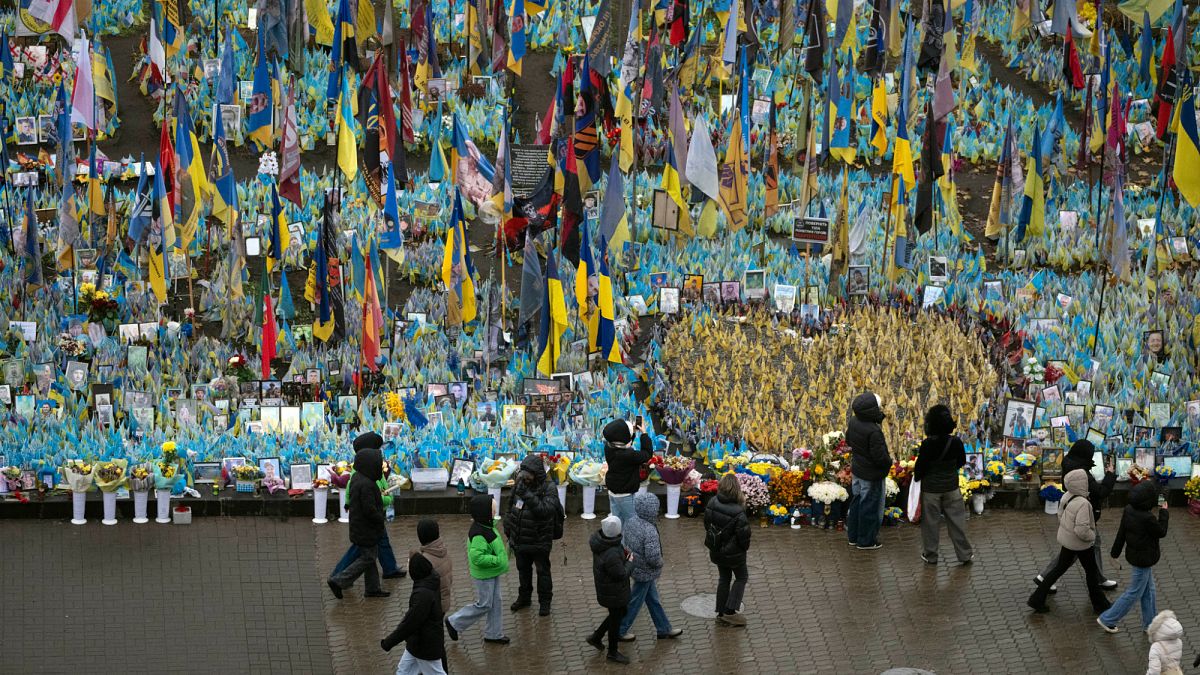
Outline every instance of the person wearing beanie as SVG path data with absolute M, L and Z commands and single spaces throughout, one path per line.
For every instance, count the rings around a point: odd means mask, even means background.
M 1157 613 L 1154 581 L 1152 568 L 1160 559 L 1160 540 L 1166 536 L 1168 525 L 1168 508 L 1165 501 L 1158 508 L 1157 516 L 1153 513 L 1159 494 L 1159 486 L 1153 481 L 1142 481 L 1131 489 L 1111 552 L 1112 558 L 1119 558 L 1123 548 L 1127 559 L 1132 568 L 1131 579 L 1125 591 L 1097 621 L 1106 632 L 1115 633 L 1119 630 L 1116 625 L 1132 608 L 1135 602 L 1140 603 L 1143 630 L 1147 628 Z
M 384 533 L 378 544 L 378 560 L 383 572 L 382 578 L 386 580 L 405 577 L 405 570 L 398 563 L 385 529 Z M 384 442 L 381 436 L 374 432 L 367 432 L 356 437 L 353 446 L 356 452 L 363 449 L 374 448 L 382 448 Z M 358 557 L 358 546 L 352 543 L 333 570 L 333 575 L 339 574 Z M 393 503 L 393 496 L 387 493 L 388 485 L 386 477 L 381 476 L 377 483 L 380 490 L 385 514 L 387 510 Z M 346 489 L 346 502 L 348 508 L 350 504 L 351 488 L 356 472 L 352 469 Z
M 958 561 L 964 565 L 973 562 L 973 551 L 965 532 L 966 509 L 959 487 L 959 472 L 966 462 L 965 449 L 962 442 L 954 433 L 956 422 L 949 408 L 941 404 L 930 407 L 923 422 L 926 436 L 919 449 L 913 472 L 914 481 L 920 481 L 922 553 L 921 558 L 928 564 L 937 564 L 941 523 L 945 522 Z
M 1164 610 L 1153 619 L 1147 631 L 1148 637 L 1152 643 L 1149 651 L 1146 675 L 1157 675 L 1182 674 L 1183 646 L 1182 642 L 1183 632 L 1182 626 L 1172 611 Z M 1200 666 L 1200 657 L 1198 657 L 1194 667 Z
M 602 520 L 600 529 L 591 536 L 589 543 L 593 556 L 593 572 L 597 601 L 607 612 L 607 616 L 585 642 L 599 650 L 604 650 L 604 635 L 608 637 L 608 660 L 624 665 L 629 663 L 629 659 L 618 651 L 621 622 L 630 600 L 630 574 L 633 556 L 622 544 L 622 521 L 613 513 Z
M 357 450 L 354 462 L 354 471 L 362 477 L 348 486 L 350 492 L 349 521 L 350 541 L 358 547 L 358 556 L 344 569 L 330 576 L 327 583 L 336 598 L 341 599 L 345 588 L 349 587 L 359 576 L 366 575 L 366 597 L 387 597 L 391 594 L 382 590 L 376 562 L 380 541 L 386 537 L 385 516 L 381 492 L 378 483 L 383 474 L 382 439 L 376 434 L 363 434 L 374 438 L 360 445 L 361 436 L 355 443 Z
M 496 506 L 490 495 L 482 494 L 473 496 L 469 505 L 472 523 L 468 532 L 468 563 L 476 594 L 475 602 L 468 604 L 446 619 L 446 627 L 451 640 L 457 641 L 459 633 L 486 616 L 484 643 L 507 644 L 511 641 L 503 632 L 503 621 L 500 577 L 509 570 L 508 552 L 495 526 Z
M 1085 572 L 1090 600 L 1094 612 L 1099 615 L 1109 608 L 1110 604 L 1104 594 L 1100 584 L 1101 577 L 1091 550 L 1096 536 L 1096 528 L 1091 505 L 1087 500 L 1088 489 L 1087 472 L 1082 469 L 1076 469 L 1066 474 L 1063 485 L 1068 489 L 1063 496 L 1058 516 L 1059 520 L 1057 540 L 1061 547 L 1056 566 L 1046 574 L 1026 603 L 1038 613 L 1050 612 L 1045 600 L 1051 587 L 1073 564 L 1078 559 Z
M 1097 522 L 1101 515 L 1100 505 L 1111 493 L 1116 481 L 1116 475 L 1112 467 L 1114 462 L 1110 457 L 1105 459 L 1104 478 L 1098 482 L 1091 472 L 1095 464 L 1094 460 L 1095 446 L 1085 438 L 1074 442 L 1062 462 L 1063 476 L 1076 469 L 1083 469 L 1087 475 L 1088 485 L 1087 497 L 1093 509 L 1093 517 Z M 1100 573 L 1102 589 L 1109 590 L 1116 588 L 1118 582 L 1106 578 L 1103 571 L 1103 564 L 1100 546 L 1099 528 L 1093 549 L 1096 566 Z M 1039 583 L 1058 562 L 1055 556 L 1035 579 L 1035 583 Z M 1057 586 L 1052 586 L 1050 593 L 1057 593 Z
M 610 512 L 618 517 L 623 522 L 634 516 L 633 494 L 637 492 L 641 482 L 639 469 L 653 457 L 653 445 L 652 440 L 644 428 L 635 426 L 623 419 L 617 419 L 608 423 L 603 430 L 605 459 L 608 467 L 605 480 L 605 486 L 609 493 Z M 638 449 L 633 449 L 634 433 L 639 434 Z
M 655 495 L 639 493 L 634 496 L 636 516 L 625 523 L 622 532 L 623 540 L 632 555 L 631 577 L 633 584 L 630 600 L 620 627 L 620 641 L 632 641 L 636 637 L 629 632 L 643 604 L 647 606 L 659 639 L 676 639 L 683 633 L 682 629 L 673 629 L 660 600 L 656 583 L 661 574 L 664 562 L 660 535 L 657 524 L 660 500 Z
M 442 665 L 445 654 L 442 619 L 443 613 L 439 590 L 439 579 L 430 561 L 420 554 L 410 556 L 409 568 L 413 586 L 407 610 L 397 627 L 380 643 L 383 650 L 389 651 L 402 641 L 407 646 L 396 670 L 397 675 L 445 675 L 446 671 Z
M 505 533 L 515 556 L 519 580 L 518 596 L 510 609 L 515 612 L 530 606 L 533 592 L 533 569 L 537 567 L 537 589 L 540 616 L 549 616 L 553 592 L 550 555 L 554 540 L 562 538 L 565 513 L 554 488 L 546 479 L 545 467 L 542 458 L 532 454 L 525 457 L 515 478 L 513 491 L 504 525 Z
M 437 521 L 430 519 L 422 519 L 417 526 L 417 536 L 420 547 L 410 553 L 414 555 L 419 554 L 431 563 L 434 571 L 438 575 L 441 601 L 441 607 L 445 612 L 452 604 L 453 561 L 449 558 L 444 541 L 440 539 L 440 531 Z
M 884 498 L 884 484 L 893 462 L 881 426 L 885 418 L 879 397 L 871 392 L 865 392 L 855 397 L 851 404 L 852 412 L 844 438 L 851 450 L 851 468 L 852 474 L 851 497 L 846 522 L 846 529 L 849 544 L 861 550 L 873 550 L 882 547 L 877 538 L 881 527 Z

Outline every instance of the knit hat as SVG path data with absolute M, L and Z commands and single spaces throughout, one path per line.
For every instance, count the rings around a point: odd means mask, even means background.
M 601 531 L 604 536 L 610 538 L 616 538 L 622 535 L 622 521 L 616 516 L 611 514 L 601 521 Z
M 605 441 L 611 444 L 618 445 L 622 445 L 631 443 L 633 438 L 631 430 L 628 423 L 623 419 L 615 419 L 605 426 L 602 433 Z
M 436 540 L 440 537 L 440 531 L 438 523 L 431 519 L 422 519 L 417 526 L 417 537 L 421 545 L 426 545 Z
M 356 437 L 353 443 L 353 448 L 355 452 L 365 449 L 378 449 L 383 447 L 383 439 L 378 433 L 372 432 L 366 432 Z
M 414 553 L 409 560 L 408 574 L 413 581 L 417 581 L 429 577 L 433 572 L 433 567 L 430 561 L 419 553 Z
M 1094 465 L 1094 459 L 1095 447 L 1093 443 L 1085 439 L 1079 439 L 1072 445 L 1066 456 L 1078 460 L 1086 460 L 1088 468 Z

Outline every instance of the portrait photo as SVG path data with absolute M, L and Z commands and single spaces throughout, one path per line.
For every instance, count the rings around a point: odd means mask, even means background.
M 1009 399 L 1006 404 L 1006 409 L 1002 435 L 1009 437 L 1023 439 L 1028 437 L 1033 424 L 1035 407 L 1033 402 L 1014 399 Z
M 853 296 L 864 296 L 868 293 L 870 277 L 870 268 L 867 266 L 850 266 L 847 281 L 847 294 Z

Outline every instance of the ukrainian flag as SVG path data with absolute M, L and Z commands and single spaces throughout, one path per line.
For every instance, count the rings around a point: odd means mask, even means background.
M 175 96 L 175 108 L 176 124 L 175 135 L 176 165 L 182 173 L 183 179 L 178 186 L 177 198 L 179 202 L 180 214 L 181 238 L 180 247 L 187 251 L 196 237 L 197 227 L 204 199 L 211 191 L 200 157 L 200 149 L 184 93 L 180 89 Z
M 1027 176 L 1021 210 L 1019 216 L 1016 237 L 1018 241 L 1022 241 L 1027 235 L 1042 236 L 1044 232 L 1045 200 L 1045 190 L 1042 172 L 1042 161 L 1041 144 L 1036 140 L 1041 137 L 1041 133 L 1035 133 L 1032 151 L 1029 157 L 1026 172 Z
M 219 115 L 213 116 L 217 122 L 214 126 L 214 142 L 212 154 L 212 168 L 215 179 L 215 189 L 211 191 L 213 199 L 212 215 L 227 225 L 227 231 L 231 232 L 232 225 L 236 216 L 237 206 L 237 187 L 228 155 L 227 142 Z
M 525 12 L 525 3 L 521 0 L 513 0 L 510 12 L 512 19 L 512 25 L 519 26 L 518 30 L 512 31 L 507 58 L 507 68 L 518 76 L 522 76 L 522 69 L 523 59 L 526 53 Z M 522 20 L 517 21 L 518 17 Z
M 345 49 L 348 44 L 354 44 L 355 36 L 355 26 L 352 20 L 348 0 L 340 0 L 338 7 L 338 18 L 334 28 L 330 69 L 330 74 L 327 85 L 327 99 L 331 100 L 339 96 L 340 89 L 346 60 Z M 261 47 L 261 31 L 260 33 L 260 51 Z
M 1178 120 L 1178 135 L 1176 153 L 1172 171 L 1172 176 L 1182 196 L 1193 208 L 1200 207 L 1200 133 L 1198 133 L 1195 109 L 1195 89 L 1189 77 L 1185 75 L 1189 81 L 1185 81 L 1177 110 Z
M 264 31 L 258 31 L 258 51 L 253 81 L 253 95 L 247 107 L 248 112 L 247 119 L 250 139 L 254 141 L 261 151 L 268 149 L 273 145 L 273 136 L 272 113 L 273 109 L 272 80 L 267 62 L 264 41 Z
M 609 275 L 608 262 L 608 254 L 604 252 L 605 246 L 601 246 L 602 253 L 599 265 L 598 302 L 599 319 L 598 324 L 598 340 L 600 351 L 606 361 L 619 364 L 623 363 L 615 333 L 615 314 L 612 281 Z
M 290 245 L 290 233 L 284 220 L 276 186 L 272 185 L 272 215 L 270 220 L 269 243 L 266 265 L 268 273 L 273 271 L 274 267 L 282 264 L 284 255 Z
M 151 289 L 160 303 L 165 303 L 167 299 L 165 265 L 166 251 L 175 245 L 173 216 L 163 180 L 161 166 L 156 161 L 153 197 L 153 215 L 158 218 L 160 225 L 158 242 L 149 246 L 149 280 Z
M 575 290 L 579 316 L 588 329 L 589 345 L 589 352 L 594 351 L 598 348 L 598 327 L 599 315 L 595 308 L 592 290 L 592 280 L 596 278 L 596 265 L 590 242 L 590 225 L 585 218 L 582 229 L 580 248 L 580 265 L 576 268 L 575 283 Z
M 661 186 L 679 209 L 677 221 L 677 226 L 686 229 L 690 229 L 691 220 L 688 206 L 683 196 L 682 191 L 680 177 L 673 150 L 669 148 L 666 154 L 666 162 L 662 176 Z
M 450 228 L 447 233 L 441 272 L 441 277 L 448 292 L 447 300 L 448 320 L 452 326 L 457 323 L 468 324 L 476 318 L 477 310 L 473 278 L 475 271 L 470 255 L 466 238 L 460 192 L 456 188 L 455 199 Z
M 886 88 L 883 77 L 877 77 L 872 91 L 871 102 L 871 137 L 870 144 L 875 147 L 881 157 L 886 153 L 888 146 L 888 140 L 886 135 L 888 116 L 887 97 Z
M 171 57 L 182 48 L 184 43 L 182 25 L 179 11 L 178 0 L 162 0 L 161 4 L 164 20 L 160 23 L 163 27 L 163 44 L 166 57 Z
M 561 352 L 561 339 L 567 328 L 567 316 L 561 280 L 559 279 L 556 261 L 556 255 L 552 253 L 547 257 L 543 311 L 541 313 L 541 328 L 539 334 L 539 358 L 537 366 L 539 372 L 548 376 L 557 371 L 557 365 Z

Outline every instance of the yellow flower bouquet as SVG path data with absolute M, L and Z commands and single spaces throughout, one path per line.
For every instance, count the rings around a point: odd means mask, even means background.
M 114 492 L 125 485 L 127 481 L 127 471 L 128 461 L 124 459 L 117 459 L 100 463 L 96 468 L 94 476 L 97 487 L 103 492 Z
M 85 492 L 90 489 L 94 479 L 95 467 L 93 464 L 84 460 L 68 460 L 62 469 L 65 480 L 73 492 Z

